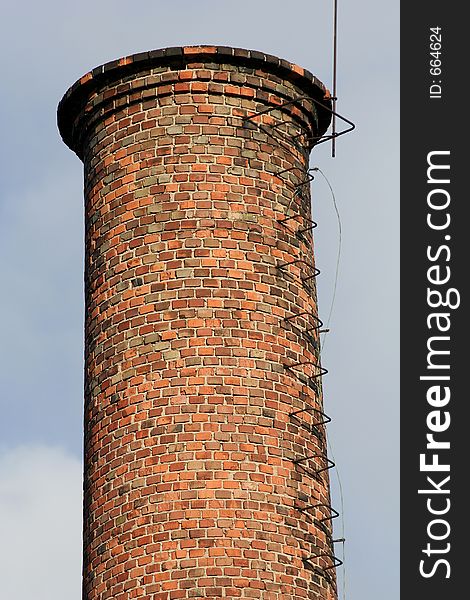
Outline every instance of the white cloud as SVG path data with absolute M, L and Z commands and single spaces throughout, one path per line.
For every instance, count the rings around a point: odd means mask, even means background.
M 81 461 L 58 448 L 43 446 L 24 446 L 0 452 L 0 563 L 2 567 L 2 597 L 12 600 L 79 600 L 81 596 L 81 548 L 82 472 Z

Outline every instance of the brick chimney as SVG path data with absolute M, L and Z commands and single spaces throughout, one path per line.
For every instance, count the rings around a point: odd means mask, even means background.
M 197 46 L 159 50 L 127 57 L 94 69 L 71 87 L 58 106 L 58 123 L 63 140 L 84 161 L 86 250 L 85 269 L 85 334 L 84 600 L 214 598 L 278 600 L 334 600 L 336 595 L 328 469 L 323 413 L 317 306 L 308 166 L 309 152 L 330 125 L 330 97 L 322 83 L 301 67 L 263 53 L 233 48 Z

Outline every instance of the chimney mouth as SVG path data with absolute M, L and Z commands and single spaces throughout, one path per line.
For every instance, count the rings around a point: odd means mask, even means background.
M 323 83 L 309 71 L 295 64 L 275 56 L 258 51 L 224 46 L 198 45 L 190 46 L 170 47 L 151 51 L 138 53 L 108 62 L 95 68 L 84 75 L 69 88 L 58 105 L 57 116 L 58 127 L 61 137 L 68 147 L 78 154 L 75 133 L 77 116 L 81 113 L 92 95 L 96 93 L 104 86 L 121 79 L 149 69 L 161 67 L 173 67 L 177 69 L 183 69 L 192 64 L 199 63 L 225 64 L 255 68 L 276 76 L 295 85 L 299 89 L 300 95 L 305 95 L 317 101 L 318 129 L 320 136 L 326 132 L 331 122 L 331 109 L 332 105 L 330 93 Z

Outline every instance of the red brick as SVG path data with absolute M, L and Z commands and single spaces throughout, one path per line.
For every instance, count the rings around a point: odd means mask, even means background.
M 245 127 L 241 118 L 271 106 L 277 110 L 263 119 L 264 124 L 280 120 L 310 133 L 316 116 L 294 107 L 281 107 L 285 100 L 311 93 L 323 99 L 324 89 L 312 83 L 302 68 L 286 63 L 282 72 L 276 62 L 259 53 L 203 46 L 168 50 L 166 57 L 126 57 L 107 69 L 106 80 L 96 70 L 83 77 L 58 110 L 63 139 L 84 159 L 86 176 L 86 335 L 84 598 L 94 600 L 221 598 L 252 598 L 260 600 L 336 600 L 334 569 L 313 574 L 302 560 L 311 554 L 331 552 L 331 529 L 322 506 L 313 514 L 298 509 L 310 504 L 330 504 L 328 471 L 313 472 L 324 465 L 326 450 L 323 425 L 311 434 L 312 413 L 290 414 L 309 405 L 322 409 L 322 390 L 317 368 L 307 365 L 298 371 L 313 378 L 314 386 L 304 385 L 284 366 L 298 362 L 319 362 L 318 348 L 283 319 L 305 311 L 317 315 L 315 280 L 311 294 L 301 283 L 304 267 L 276 268 L 296 257 L 314 266 L 311 233 L 300 239 L 294 232 L 306 224 L 302 216 L 290 222 L 291 231 L 277 222 L 289 214 L 310 216 L 310 198 L 295 196 L 295 183 L 308 167 L 308 146 L 302 154 L 288 137 L 277 140 L 257 129 L 258 117 Z M 314 454 L 319 457 L 305 462 L 306 472 L 293 459 Z M 328 559 L 317 559 L 316 566 L 329 567 Z M 288 168 L 289 177 L 272 175 Z M 318 332 L 311 333 L 318 347 Z

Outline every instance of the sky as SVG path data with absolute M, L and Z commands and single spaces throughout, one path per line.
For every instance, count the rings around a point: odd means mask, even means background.
M 121 0 L 16 2 L 3 0 L 0 26 L 1 70 L 0 121 L 2 136 L 0 147 L 0 435 L 0 566 L 3 593 L 8 600 L 79 600 L 81 596 L 81 503 L 83 384 L 83 179 L 81 162 L 61 141 L 56 124 L 56 105 L 71 84 L 91 68 L 128 54 L 170 46 L 198 44 L 222 44 L 264 51 L 306 67 L 332 89 L 332 0 L 282 2 L 277 0 L 186 0 L 125 2 Z M 399 134 L 399 3 L 388 0 L 339 1 L 338 60 L 338 111 L 356 124 L 356 131 L 337 139 L 337 156 L 333 159 L 327 143 L 312 151 L 311 164 L 324 172 L 333 187 L 342 222 L 342 248 L 335 303 L 321 361 L 330 372 L 324 377 L 325 410 L 333 419 L 329 426 L 330 455 L 338 465 L 332 476 L 333 506 L 344 514 L 345 571 L 339 569 L 341 600 L 395 600 L 398 596 L 399 570 L 399 357 L 398 353 L 399 295 Z M 312 185 L 316 262 L 322 273 L 318 278 L 320 318 L 328 315 L 333 294 L 339 237 L 335 210 L 327 183 L 318 175 Z

